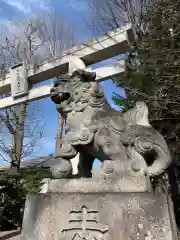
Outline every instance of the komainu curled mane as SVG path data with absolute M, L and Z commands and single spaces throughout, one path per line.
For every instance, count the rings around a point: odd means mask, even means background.
M 103 89 L 98 82 L 94 81 L 96 77 L 95 73 L 89 72 L 82 70 L 77 70 L 70 76 L 64 75 L 59 78 L 51 90 L 51 99 L 56 105 L 58 111 L 66 118 L 66 127 L 65 134 L 62 140 L 61 146 L 56 157 L 57 163 L 51 168 L 52 174 L 54 178 L 64 178 L 72 176 L 72 166 L 70 160 L 79 153 L 78 177 L 91 177 L 91 170 L 94 159 L 97 158 L 102 162 L 102 173 L 105 175 L 113 174 L 117 175 L 128 174 L 133 174 L 133 172 L 141 172 L 152 177 L 161 175 L 170 164 L 171 160 L 170 154 L 166 143 L 163 137 L 149 124 L 148 117 L 148 110 L 144 102 L 138 102 L 135 108 L 124 114 L 111 108 L 104 95 Z

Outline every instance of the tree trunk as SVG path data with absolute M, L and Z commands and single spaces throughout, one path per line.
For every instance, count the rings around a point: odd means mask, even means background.
M 170 186 L 170 190 L 171 196 L 173 203 L 175 218 L 178 225 L 180 224 L 179 215 L 179 207 L 178 190 L 177 182 L 176 178 L 175 171 L 173 164 L 169 167 L 168 172 L 168 174 Z
M 63 130 L 64 119 L 62 115 L 59 113 L 58 114 L 58 124 L 57 128 L 56 143 L 56 155 L 58 152 L 59 147 L 60 149 L 60 144 L 62 143 L 60 143 L 62 138 Z
M 18 120 L 16 124 L 16 131 L 14 135 L 13 136 L 13 149 L 11 165 L 12 168 L 16 168 L 18 170 L 20 167 L 22 152 L 23 146 L 24 132 L 24 128 L 26 116 L 27 105 L 28 104 L 24 103 L 19 106 L 19 115 Z

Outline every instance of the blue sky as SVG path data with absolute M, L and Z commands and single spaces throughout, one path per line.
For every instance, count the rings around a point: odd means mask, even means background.
M 93 32 L 89 29 L 85 20 L 91 17 L 88 8 L 87 4 L 85 0 L 21 0 L 0 0 L 0 23 L 1 31 L 11 31 L 14 26 L 14 20 L 23 20 L 29 18 L 33 15 L 43 12 L 50 11 L 55 11 L 63 16 L 66 21 L 75 29 L 77 38 L 77 42 L 85 42 L 93 36 Z M 55 147 L 55 140 L 57 124 L 57 114 L 55 109 L 55 105 L 48 99 L 44 99 L 39 101 L 41 108 L 46 120 L 46 124 L 44 133 L 44 137 L 41 143 L 42 146 L 37 150 L 34 156 L 41 155 L 45 156 L 51 153 L 54 153 Z M 123 90 L 117 87 L 109 80 L 102 83 L 106 96 L 108 100 L 114 107 L 112 99 L 112 93 L 116 92 L 123 95 Z M 105 63 L 98 63 L 92 67 L 98 67 L 103 65 Z

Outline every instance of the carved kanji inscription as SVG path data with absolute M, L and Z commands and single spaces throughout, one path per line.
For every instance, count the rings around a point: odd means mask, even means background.
M 70 212 L 69 216 L 68 227 L 63 229 L 61 233 L 61 238 L 59 239 L 76 240 L 99 240 L 104 239 L 105 235 L 107 235 L 108 229 L 107 225 L 100 224 L 99 221 L 99 213 L 97 210 L 93 210 L 89 209 L 85 206 L 81 206 L 83 207 L 79 210 L 74 210 Z

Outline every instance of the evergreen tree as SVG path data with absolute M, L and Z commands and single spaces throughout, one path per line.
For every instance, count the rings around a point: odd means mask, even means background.
M 148 31 L 145 32 L 141 31 L 137 32 L 137 38 L 133 45 L 133 50 L 129 55 L 127 63 L 127 70 L 123 79 L 115 79 L 116 83 L 125 89 L 127 98 L 123 99 L 116 95 L 113 97 L 116 103 L 125 106 L 125 111 L 128 107 L 132 107 L 137 101 L 142 100 L 146 102 L 150 111 L 150 121 L 156 128 L 160 130 L 168 142 L 171 149 L 176 160 L 179 160 L 180 126 L 180 53 L 180 27 L 179 23 L 180 19 L 180 2 L 173 3 L 167 0 L 165 1 L 161 1 L 156 4 L 154 8 L 150 9 L 144 17 L 149 24 Z
M 49 176 L 49 174 L 46 170 L 41 168 L 34 167 L 30 168 L 19 170 L 19 173 L 13 171 L 13 169 L 7 169 L 7 171 L 3 173 L 3 177 L 0 178 L 0 231 L 17 230 L 15 229 L 21 228 L 23 217 L 23 213 L 25 201 L 26 197 L 28 193 L 36 193 L 40 191 L 43 184 L 42 179 Z

